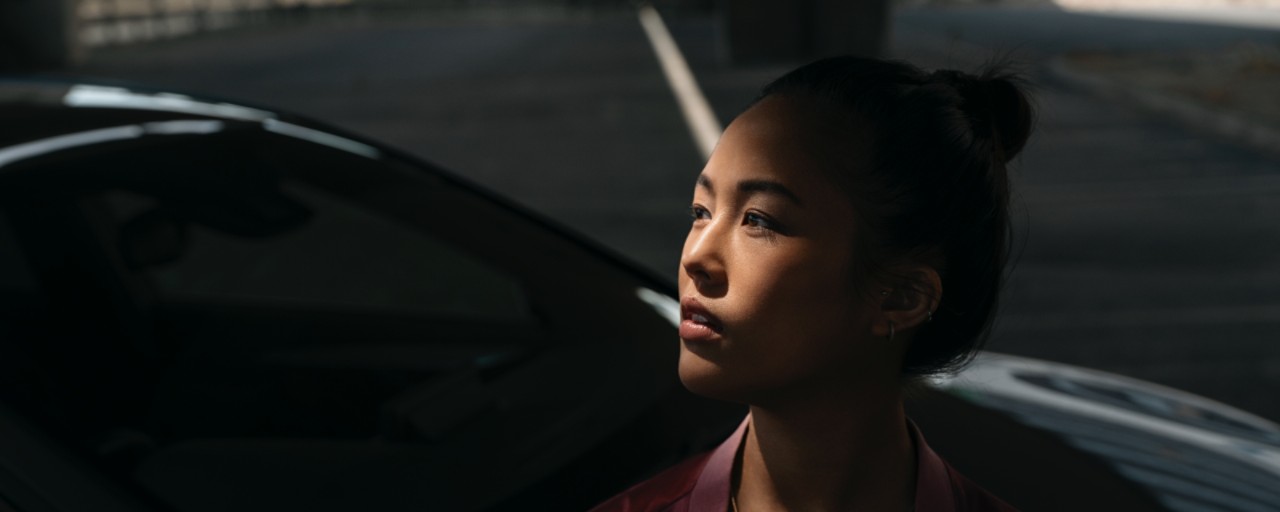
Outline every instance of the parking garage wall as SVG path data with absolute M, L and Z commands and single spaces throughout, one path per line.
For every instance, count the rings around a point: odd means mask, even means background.
M 285 16 L 300 15 L 314 11 L 346 7 L 362 0 L 0 0 L 0 71 L 54 69 L 78 63 L 91 48 L 177 37 Z
M 182 36 L 198 32 L 222 29 L 248 22 L 259 21 L 283 14 L 303 13 L 310 10 L 349 6 L 354 0 L 82 0 L 75 11 L 80 25 L 78 32 L 81 44 L 89 48 Z

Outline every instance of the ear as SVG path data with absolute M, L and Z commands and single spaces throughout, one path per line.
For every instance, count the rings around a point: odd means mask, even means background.
M 893 286 L 885 286 L 878 291 L 879 315 L 872 327 L 874 335 L 882 337 L 897 337 L 931 319 L 938 306 L 943 290 L 940 276 L 932 266 L 919 265 L 894 272 L 899 277 Z

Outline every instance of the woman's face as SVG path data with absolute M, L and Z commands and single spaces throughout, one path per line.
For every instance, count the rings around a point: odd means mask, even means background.
M 846 195 L 829 177 L 834 166 L 858 166 L 857 131 L 832 125 L 812 101 L 775 96 L 763 99 L 729 125 L 696 183 L 692 206 L 692 225 L 683 248 L 678 280 L 682 313 L 679 373 L 684 384 L 695 393 L 719 399 L 755 404 L 855 389 L 867 378 L 897 378 L 893 351 L 886 340 L 870 336 L 875 294 L 857 291 L 854 273 L 855 210 Z

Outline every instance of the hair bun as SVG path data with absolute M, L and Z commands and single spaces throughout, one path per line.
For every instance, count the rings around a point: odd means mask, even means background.
M 951 70 L 938 70 L 930 75 L 930 79 L 953 87 L 963 100 L 960 108 L 971 120 L 975 129 L 990 136 L 999 161 L 1006 163 L 1014 158 L 1025 146 L 1034 123 L 1033 110 L 1027 95 L 1023 90 L 1026 84 L 1018 75 L 1000 66 L 988 66 L 977 75 Z

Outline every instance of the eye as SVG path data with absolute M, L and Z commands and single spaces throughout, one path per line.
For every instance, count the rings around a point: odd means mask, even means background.
M 711 216 L 709 211 L 705 208 L 699 205 L 694 205 L 690 206 L 689 212 L 691 220 L 695 221 L 700 220 L 710 219 Z
M 762 214 L 755 212 L 748 212 L 744 214 L 743 220 L 743 224 L 752 228 L 771 231 L 776 231 L 776 227 L 772 220 Z

